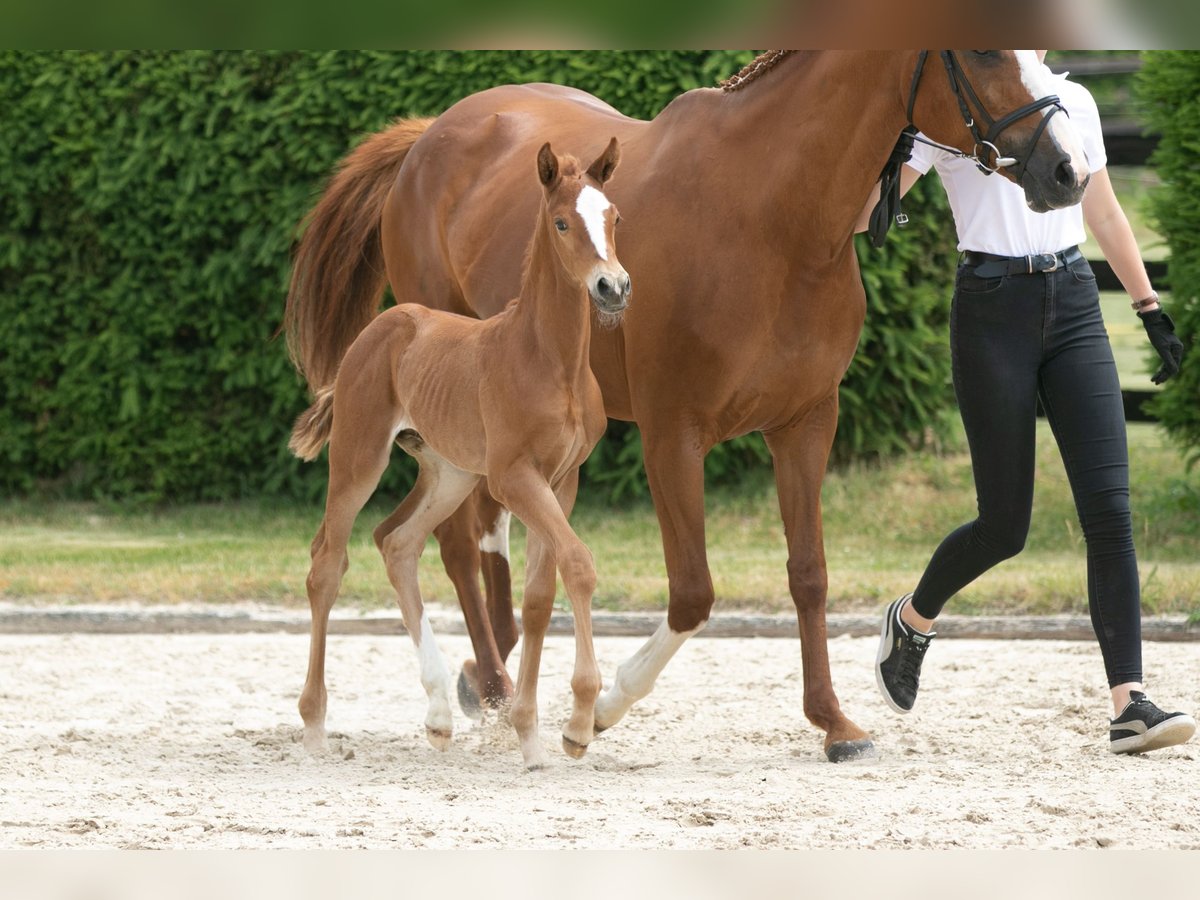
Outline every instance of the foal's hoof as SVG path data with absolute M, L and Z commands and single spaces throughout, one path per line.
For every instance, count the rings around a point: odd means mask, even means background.
M 452 740 L 452 731 L 444 729 L 439 729 L 427 726 L 426 728 L 427 738 L 432 747 L 438 751 L 445 752 L 450 748 Z
M 479 692 L 472 679 L 468 676 L 467 669 L 468 663 L 464 663 L 457 681 L 457 692 L 460 708 L 465 715 L 474 720 L 480 720 L 484 716 Z
M 303 733 L 302 741 L 304 748 L 310 755 L 317 756 L 325 755 L 328 751 L 328 744 L 324 728 L 310 730 L 306 728 Z
M 869 737 L 857 740 L 837 742 L 830 745 L 825 752 L 830 762 L 836 763 L 875 758 L 877 754 L 873 742 Z
M 562 743 L 564 751 L 567 755 L 574 759 L 581 759 L 586 753 L 589 745 L 579 743 L 568 737 L 564 734 L 562 737 Z

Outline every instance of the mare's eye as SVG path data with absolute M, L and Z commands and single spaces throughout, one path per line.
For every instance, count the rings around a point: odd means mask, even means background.
M 995 55 L 997 51 L 993 50 L 972 50 L 972 53 L 979 57 L 984 58 L 990 57 Z
M 567 223 L 561 218 L 556 218 L 554 223 L 557 230 L 561 233 L 565 233 L 568 229 Z
M 614 225 L 618 225 L 622 222 L 622 218 L 619 212 L 616 216 L 614 221 Z

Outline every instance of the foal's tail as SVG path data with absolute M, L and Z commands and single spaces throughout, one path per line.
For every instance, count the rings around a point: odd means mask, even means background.
M 434 120 L 427 118 L 399 120 L 386 130 L 370 136 L 343 159 L 320 200 L 306 219 L 308 224 L 296 250 L 283 324 L 292 361 L 314 391 L 332 384 L 340 359 L 355 337 L 376 313 L 386 278 L 380 235 L 380 223 L 383 207 L 394 180 L 408 151 Z
M 288 446 L 296 456 L 306 461 L 315 459 L 329 439 L 333 422 L 333 411 L 334 389 L 332 385 L 317 390 L 315 402 L 303 413 L 299 416 L 294 426 Z

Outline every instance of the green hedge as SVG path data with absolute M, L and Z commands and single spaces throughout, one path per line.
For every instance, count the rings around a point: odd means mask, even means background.
M 1193 464 L 1200 458 L 1200 262 L 1200 53 L 1193 51 L 1156 51 L 1143 54 L 1144 65 L 1135 82 L 1150 127 L 1162 135 L 1152 159 L 1163 184 L 1151 199 L 1152 216 L 1170 248 L 1168 273 L 1171 292 L 1163 305 L 1173 319 L 1187 354 L 1179 376 L 1168 381 L 1150 407 L 1172 437 L 1184 448 Z M 1149 364 L 1158 367 L 1157 356 Z
M 0 53 L 0 344 L 0 492 L 164 500 L 204 500 L 248 496 L 317 496 L 323 488 L 323 467 L 300 465 L 285 449 L 291 422 L 307 401 L 280 340 L 271 340 L 280 322 L 294 231 L 333 166 L 361 134 L 379 129 L 397 115 L 435 114 L 466 94 L 503 82 L 542 80 L 566 82 L 593 92 L 632 116 L 650 117 L 680 91 L 716 82 L 751 57 L 748 52 L 358 52 Z M 940 424 L 949 396 L 945 327 L 950 263 L 943 200 L 931 228 L 910 228 L 881 252 L 862 250 L 870 307 L 867 329 L 845 388 L 839 450 L 844 456 L 888 452 L 920 442 Z M 644 490 L 636 428 L 616 427 L 589 465 L 586 475 L 614 495 Z M 734 478 L 767 459 L 760 438 L 745 438 L 713 452 L 708 473 L 715 480 Z M 401 465 L 388 484 L 393 491 L 410 475 Z

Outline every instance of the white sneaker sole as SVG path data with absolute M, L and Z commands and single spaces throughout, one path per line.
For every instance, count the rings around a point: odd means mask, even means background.
M 1129 754 L 1146 752 L 1184 743 L 1192 737 L 1196 729 L 1196 721 L 1189 715 L 1180 715 L 1167 720 L 1141 734 L 1135 735 L 1110 742 L 1110 751 L 1116 754 Z

